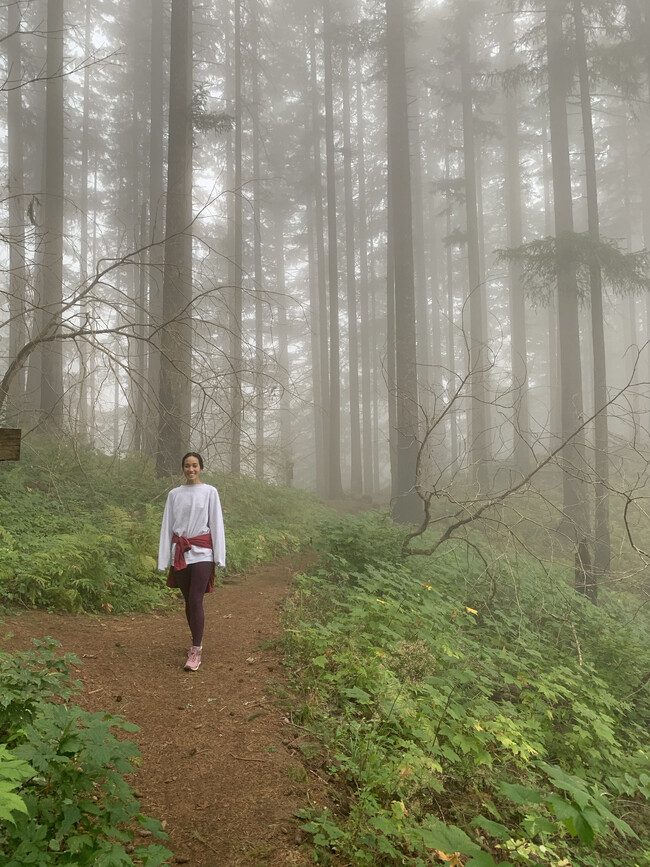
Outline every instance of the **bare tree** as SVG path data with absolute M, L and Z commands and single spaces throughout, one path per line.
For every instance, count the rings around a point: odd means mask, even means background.
M 638 416 L 630 410 L 629 401 L 642 352 L 636 354 L 630 376 L 624 384 L 609 396 L 604 406 L 599 407 L 587 418 L 580 419 L 565 440 L 548 447 L 543 445 L 545 438 L 540 436 L 536 444 L 535 459 L 528 471 L 513 482 L 509 472 L 500 477 L 506 483 L 499 485 L 497 477 L 492 480 L 491 491 L 486 492 L 467 484 L 470 452 L 465 453 L 462 469 L 457 466 L 437 467 L 431 464 L 428 444 L 438 427 L 444 426 L 446 416 L 471 388 L 471 373 L 468 348 L 466 373 L 458 382 L 451 401 L 428 425 L 420 444 L 418 463 L 418 494 L 423 501 L 424 517 L 420 525 L 405 536 L 402 550 L 405 556 L 432 556 L 450 541 L 460 542 L 477 553 L 488 571 L 492 568 L 487 550 L 489 537 L 497 539 L 500 552 L 512 541 L 518 549 L 541 559 L 548 559 L 555 544 L 567 560 L 575 554 L 575 541 L 557 526 L 557 517 L 562 513 L 562 505 L 554 500 L 548 474 L 563 476 L 574 471 L 567 465 L 564 455 L 576 440 L 582 442 L 585 432 L 601 412 L 615 413 L 622 422 L 637 428 Z M 646 558 L 650 557 L 636 541 L 637 528 L 645 512 L 647 477 L 650 463 L 644 454 L 639 454 L 642 469 L 635 480 L 633 472 L 622 470 L 617 482 L 608 481 L 609 492 L 619 497 L 623 508 L 625 532 L 633 549 Z M 596 471 L 588 479 L 593 484 L 599 481 Z M 589 592 L 587 597 L 595 603 L 597 594 Z M 584 466 L 580 472 L 581 481 L 585 481 Z M 476 528 L 483 529 L 483 535 L 475 533 Z M 584 587 L 577 584 L 576 589 L 583 593 Z

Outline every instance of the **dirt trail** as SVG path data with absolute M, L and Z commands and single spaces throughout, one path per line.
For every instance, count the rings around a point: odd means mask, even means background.
M 285 679 L 279 653 L 272 644 L 280 633 L 279 610 L 300 564 L 287 561 L 259 567 L 252 572 L 232 579 L 206 597 L 206 626 L 202 666 L 196 674 L 182 670 L 190 637 L 180 603 L 172 613 L 93 618 L 33 611 L 0 620 L 0 634 L 12 633 L 1 645 L 6 649 L 28 649 L 31 637 L 51 636 L 84 661 L 77 671 L 85 689 L 78 702 L 90 711 L 105 710 L 120 714 L 141 728 L 133 737 L 142 754 L 142 766 L 133 783 L 145 813 L 163 821 L 177 862 L 197 867 L 305 865 L 313 863 L 305 849 L 294 812 L 303 805 L 325 804 L 325 788 L 318 775 L 304 767 L 299 746 L 303 731 L 291 724 L 281 699 Z

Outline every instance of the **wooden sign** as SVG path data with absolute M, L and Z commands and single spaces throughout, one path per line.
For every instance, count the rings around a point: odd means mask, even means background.
M 0 461 L 5 461 L 9 460 L 16 461 L 20 459 L 21 436 L 21 429 L 0 428 Z

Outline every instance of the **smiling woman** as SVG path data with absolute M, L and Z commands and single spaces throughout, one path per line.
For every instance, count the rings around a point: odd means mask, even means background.
M 203 460 L 200 454 L 191 452 L 183 456 L 182 467 L 186 483 L 169 491 L 165 507 L 160 536 L 158 567 L 163 572 L 169 569 L 167 585 L 180 588 L 184 598 L 186 616 L 191 631 L 192 641 L 185 667 L 188 671 L 196 671 L 201 664 L 202 646 L 205 619 L 203 605 L 204 593 L 213 591 L 215 567 L 223 568 L 225 564 L 225 539 L 219 495 L 216 488 L 201 481 L 200 476 L 203 469 Z

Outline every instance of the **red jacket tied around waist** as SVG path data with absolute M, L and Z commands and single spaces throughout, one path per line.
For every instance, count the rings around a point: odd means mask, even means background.
M 171 543 L 175 545 L 173 563 L 169 570 L 166 583 L 168 587 L 177 587 L 176 583 L 174 579 L 174 572 L 187 568 L 185 557 L 185 553 L 193 547 L 212 549 L 213 545 L 212 538 L 210 532 L 192 537 L 186 537 L 173 534 Z M 213 566 L 206 592 L 213 592 L 215 572 L 213 562 Z

